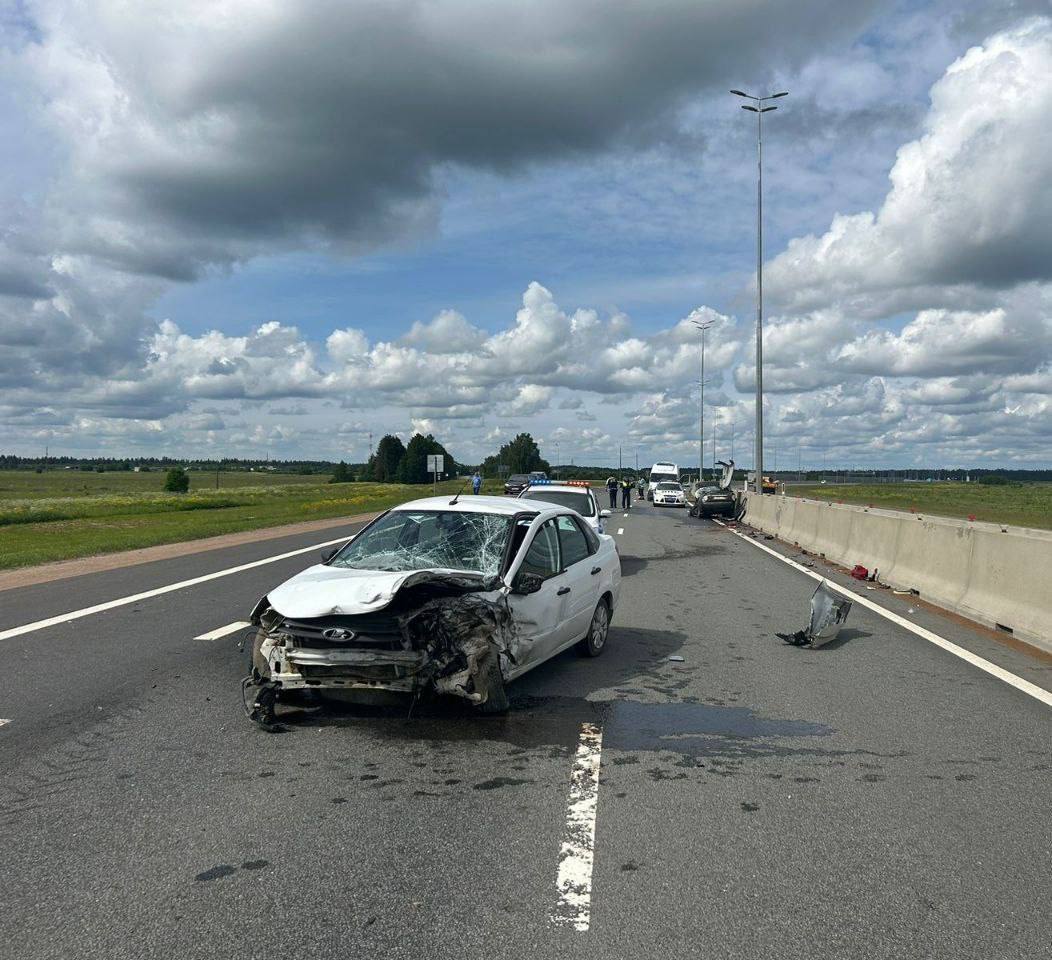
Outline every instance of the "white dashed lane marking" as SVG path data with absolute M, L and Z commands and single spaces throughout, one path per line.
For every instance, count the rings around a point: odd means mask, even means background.
M 570 926 L 579 931 L 588 931 L 590 923 L 595 832 L 601 758 L 602 728 L 596 723 L 583 723 L 581 729 L 579 743 L 571 776 L 566 829 L 560 852 L 557 880 L 557 902 L 551 918 L 553 923 Z
M 235 632 L 238 630 L 250 627 L 252 623 L 245 621 L 238 621 L 218 628 L 193 638 L 196 640 L 215 640 Z
M 342 537 L 265 558 L 124 597 L 27 624 L 0 631 L 0 641 L 72 621 L 161 595 L 188 588 L 217 579 L 315 551 L 322 548 L 344 543 L 351 539 L 353 535 L 346 535 Z

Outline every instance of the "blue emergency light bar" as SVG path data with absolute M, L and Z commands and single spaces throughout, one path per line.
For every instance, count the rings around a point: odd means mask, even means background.
M 529 487 L 535 486 L 556 484 L 562 486 L 573 486 L 590 487 L 590 481 L 576 480 L 563 481 L 548 479 L 533 479 L 528 482 Z

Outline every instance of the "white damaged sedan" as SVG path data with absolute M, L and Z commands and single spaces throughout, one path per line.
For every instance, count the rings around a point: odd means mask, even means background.
M 487 712 L 507 710 L 506 683 L 575 644 L 581 655 L 596 657 L 603 651 L 620 587 L 620 561 L 613 538 L 596 533 L 574 510 L 551 504 L 482 496 L 428 498 L 401 505 L 380 516 L 333 554 L 272 590 L 255 606 L 250 620 L 258 628 L 252 645 L 250 675 L 242 682 L 251 718 L 265 725 L 273 723 L 275 704 L 285 692 L 311 689 L 382 691 L 417 694 L 429 689 L 466 698 Z

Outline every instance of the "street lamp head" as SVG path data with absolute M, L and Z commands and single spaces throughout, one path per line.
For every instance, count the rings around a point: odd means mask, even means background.
M 740 90 L 734 89 L 729 92 L 735 95 L 742 97 L 753 99 L 757 99 L 755 97 Z
M 788 95 L 788 91 L 783 91 L 770 96 L 768 99 L 780 98 Z
M 744 110 L 752 112 L 760 112 L 758 108 L 748 105 L 743 105 L 740 107 Z
M 770 106 L 762 109 L 760 112 L 768 112 L 773 111 L 779 109 L 775 106 Z

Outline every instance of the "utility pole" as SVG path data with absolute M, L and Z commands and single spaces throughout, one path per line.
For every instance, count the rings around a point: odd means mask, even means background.
M 753 101 L 757 105 L 741 105 L 743 109 L 757 114 L 757 155 L 758 167 L 757 190 L 757 309 L 756 332 L 756 369 L 755 492 L 761 496 L 763 492 L 763 409 L 762 364 L 763 295 L 762 278 L 763 250 L 762 223 L 762 115 L 778 108 L 775 106 L 763 106 L 766 101 L 786 96 L 788 91 L 762 97 L 757 97 L 739 90 L 731 90 L 733 94 Z
M 704 445 L 704 396 L 705 374 L 705 332 L 714 325 L 715 320 L 711 319 L 705 322 L 691 321 L 694 326 L 701 332 L 701 368 L 699 414 L 699 482 L 703 479 Z

